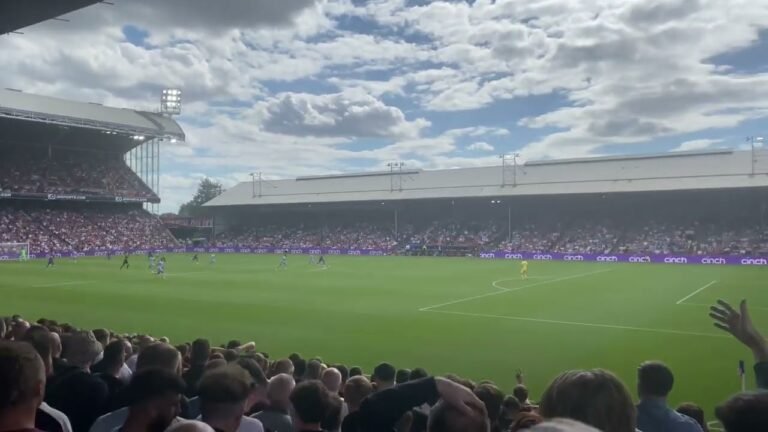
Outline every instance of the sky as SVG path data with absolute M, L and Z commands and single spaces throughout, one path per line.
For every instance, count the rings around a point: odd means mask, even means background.
M 209 176 L 229 187 L 259 171 L 268 178 L 388 169 L 387 162 L 402 161 L 412 170 L 497 165 L 501 154 L 519 153 L 522 161 L 528 160 L 744 147 L 746 136 L 768 134 L 768 0 L 114 0 L 114 6 L 99 4 L 64 16 L 70 22 L 48 21 L 0 38 L 0 86 L 45 95 L 153 111 L 158 107 L 161 88 L 183 89 L 183 114 L 177 118 L 188 140 L 162 148 L 161 211 L 174 211 L 191 197 L 201 177 Z

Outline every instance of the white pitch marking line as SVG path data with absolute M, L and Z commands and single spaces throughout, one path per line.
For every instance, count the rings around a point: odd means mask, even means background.
M 681 304 L 686 300 L 692 297 L 707 288 L 713 285 L 718 281 L 714 280 L 709 283 L 699 288 L 685 297 L 679 300 L 676 304 Z
M 48 287 L 67 286 L 71 285 L 90 284 L 96 283 L 96 281 L 72 281 L 70 282 L 66 282 L 49 284 L 35 285 L 31 286 L 34 288 L 44 288 Z
M 449 314 L 477 317 L 493 318 L 544 323 L 566 325 L 613 329 L 639 331 L 660 333 L 686 335 L 723 338 L 730 338 L 730 336 L 711 333 L 702 333 L 677 330 L 661 329 L 603 324 L 586 323 L 543 319 L 510 316 L 498 315 L 469 313 L 452 311 L 432 310 L 425 310 L 429 312 Z
M 681 305 L 688 306 L 706 307 L 710 307 L 714 305 L 715 304 L 712 304 L 690 303 L 686 302 L 687 303 L 681 303 Z M 749 309 L 752 310 L 768 310 L 768 307 L 761 307 L 757 306 L 749 305 Z
M 589 276 L 590 275 L 608 272 L 612 271 L 614 269 L 608 269 L 606 270 L 602 270 L 568 276 L 527 285 L 525 285 L 515 288 L 508 288 L 498 287 L 495 283 L 503 281 L 501 280 L 497 281 L 492 284 L 495 288 L 500 289 L 500 291 L 469 297 L 435 305 L 420 308 L 419 311 L 426 311 L 449 305 L 455 304 L 471 300 L 502 294 L 508 292 L 517 291 L 522 289 L 554 283 L 571 279 Z

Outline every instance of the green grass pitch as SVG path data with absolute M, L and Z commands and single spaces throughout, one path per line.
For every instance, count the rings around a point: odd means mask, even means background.
M 176 343 L 204 336 L 219 344 L 231 339 L 254 342 L 275 359 L 296 351 L 306 356 L 320 356 L 326 361 L 362 366 L 368 372 L 379 361 L 389 361 L 400 367 L 424 367 L 434 373 L 452 372 L 477 380 L 492 379 L 511 392 L 517 367 L 524 370 L 534 398 L 555 375 L 565 369 L 603 367 L 618 373 L 634 393 L 636 367 L 642 360 L 657 359 L 670 364 L 677 376 L 672 402 L 697 401 L 711 413 L 714 405 L 739 389 L 737 362 L 742 358 L 751 366 L 751 353 L 711 325 L 706 307 L 719 297 L 734 302 L 748 297 L 756 324 L 768 332 L 768 287 L 764 286 L 766 270 L 758 267 L 692 266 L 634 264 L 530 262 L 530 279 L 521 281 L 518 262 L 464 258 L 366 257 L 328 256 L 329 269 L 309 265 L 307 257 L 290 256 L 288 270 L 277 271 L 278 256 L 218 255 L 218 263 L 210 266 L 206 254 L 196 266 L 187 255 L 169 255 L 165 281 L 149 274 L 146 257 L 132 256 L 130 270 L 119 271 L 121 259 L 59 259 L 55 269 L 45 270 L 45 261 L 0 264 L 0 315 L 19 313 L 30 318 L 48 317 L 83 327 L 108 327 L 116 331 L 167 336 Z M 749 388 L 755 379 L 749 369 Z

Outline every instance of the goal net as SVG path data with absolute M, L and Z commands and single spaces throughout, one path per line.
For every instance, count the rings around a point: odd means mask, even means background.
M 29 259 L 29 242 L 0 242 L 0 260 L 5 261 L 25 261 Z

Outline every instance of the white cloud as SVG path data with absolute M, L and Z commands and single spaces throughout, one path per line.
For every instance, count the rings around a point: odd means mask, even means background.
M 475 142 L 467 147 L 468 150 L 477 151 L 489 152 L 495 150 L 493 146 L 485 142 Z
M 721 143 L 724 140 L 720 139 L 697 139 L 683 142 L 678 146 L 670 151 L 687 151 L 702 150 L 710 148 L 717 144 Z

